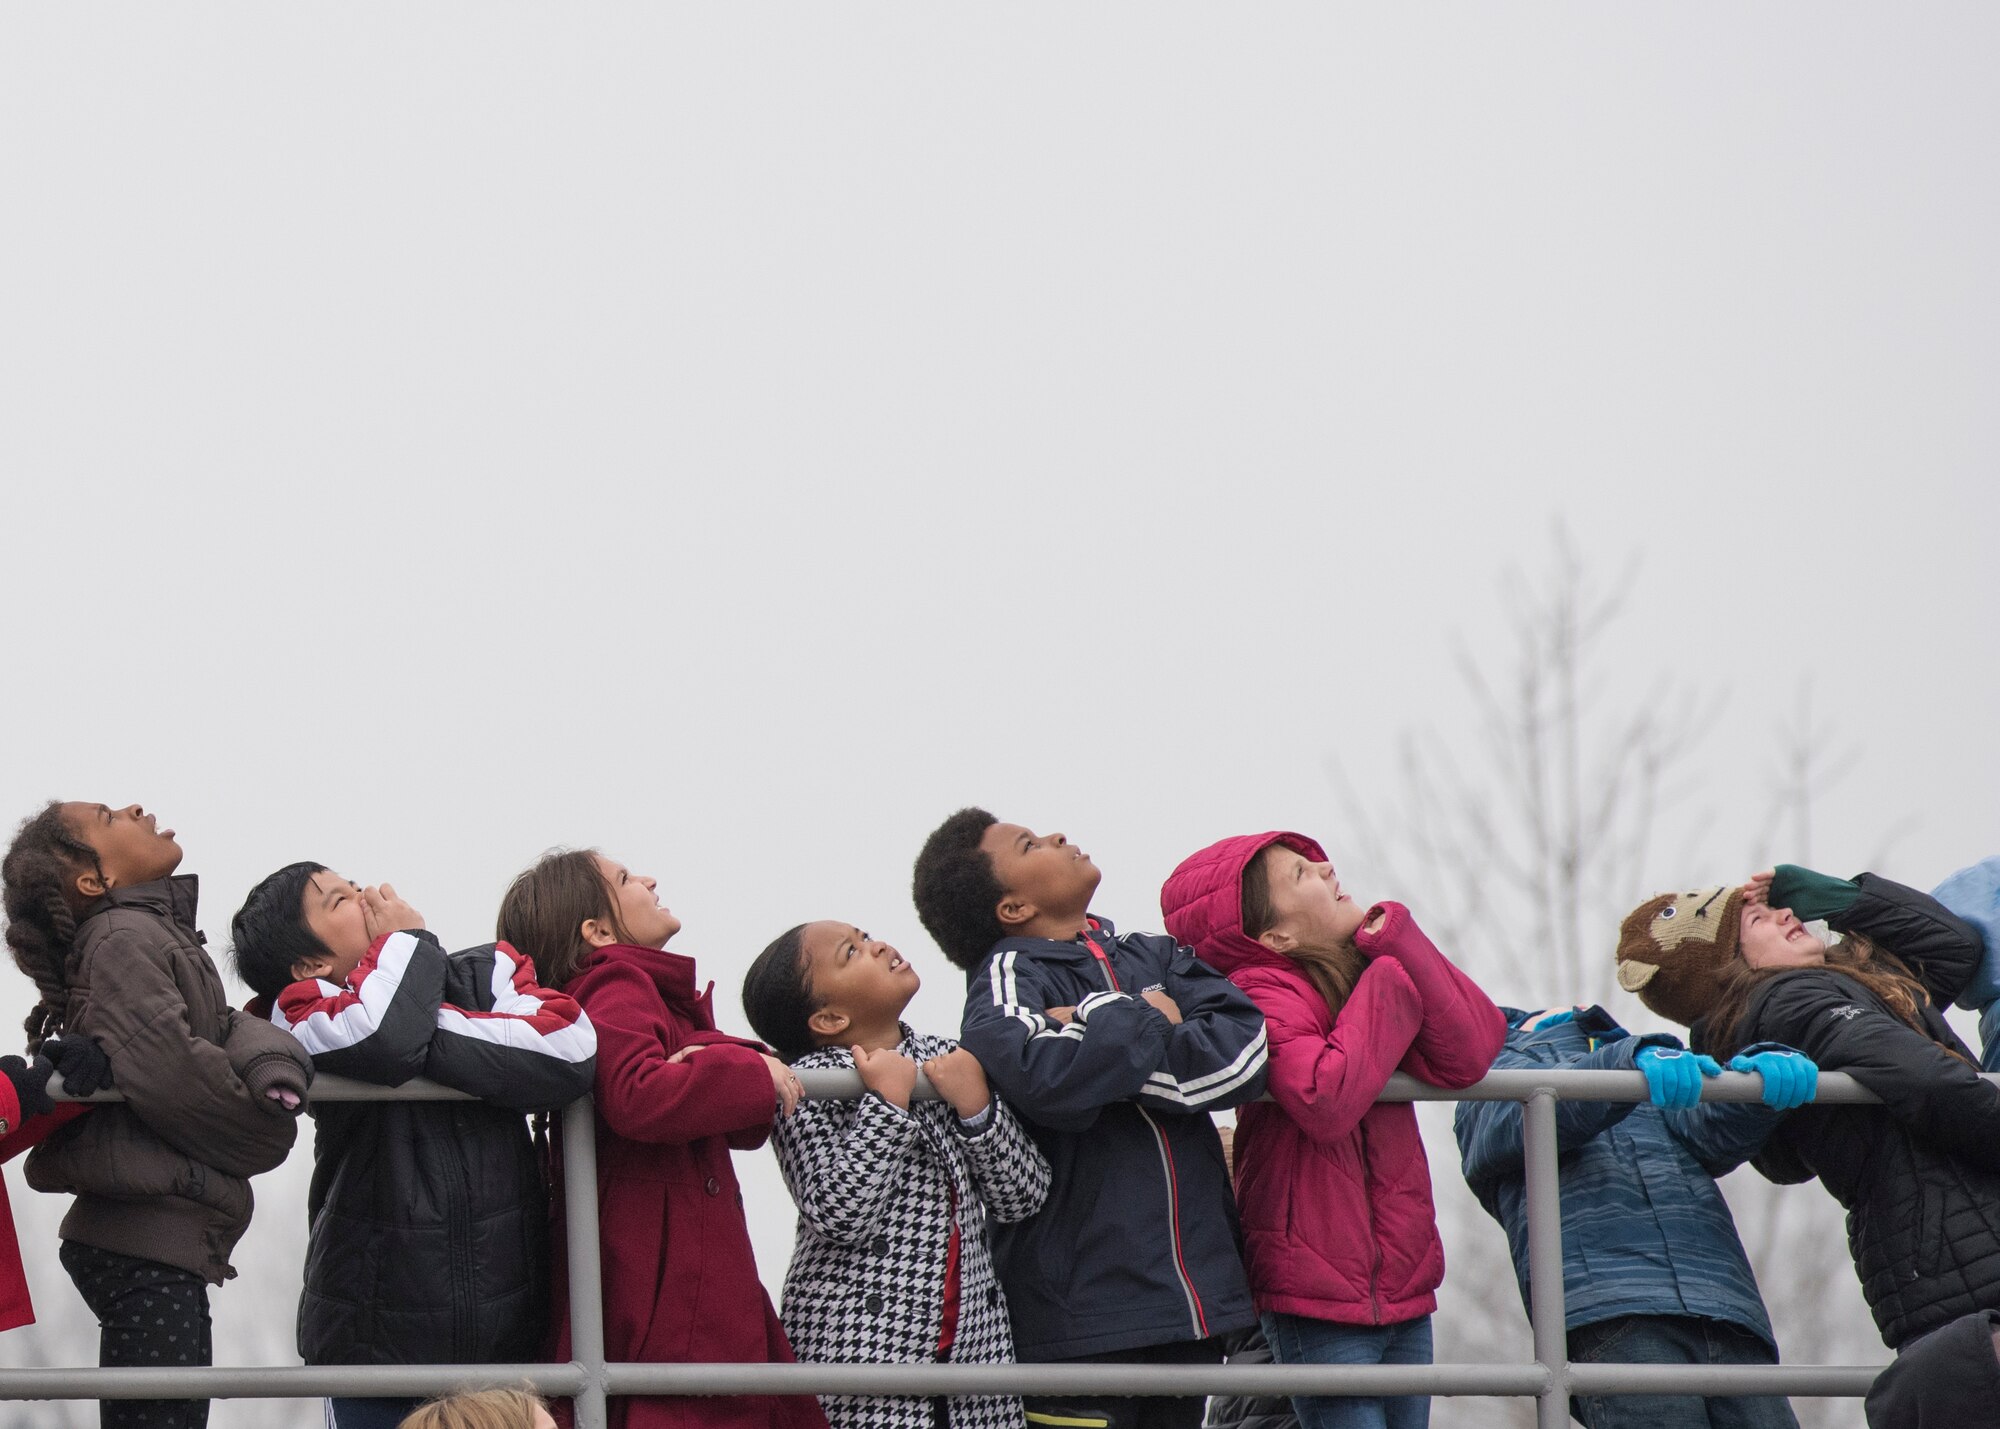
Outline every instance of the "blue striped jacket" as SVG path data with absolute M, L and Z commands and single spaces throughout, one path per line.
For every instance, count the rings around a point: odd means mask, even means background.
M 1704 1103 L 1685 1111 L 1666 1111 L 1650 1103 L 1558 1102 L 1566 1325 L 1572 1328 L 1632 1314 L 1706 1317 L 1742 1326 L 1776 1349 L 1769 1319 L 1726 1203 L 1714 1179 L 1754 1156 L 1782 1114 L 1755 1103 Z M 1466 1180 L 1483 1205 L 1505 1228 L 1524 1302 L 1530 1298 L 1523 1141 L 1523 1106 L 1513 1102 L 1460 1103 L 1454 1122 Z M 1589 1070 L 1633 1070 L 1633 1056 L 1647 1045 L 1678 1046 L 1672 1036 L 1631 1036 L 1601 1007 L 1592 1007 L 1563 1022 L 1528 1031 L 1523 1025 L 1534 1014 L 1504 1007 L 1510 1031 L 1494 1068 L 1562 1067 Z

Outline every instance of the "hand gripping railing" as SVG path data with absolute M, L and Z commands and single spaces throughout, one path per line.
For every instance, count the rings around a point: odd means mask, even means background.
M 566 1364 L 0 1369 L 0 1399 L 279 1398 L 343 1395 L 410 1396 L 529 1381 L 545 1394 L 574 1398 L 578 1429 L 604 1429 L 608 1396 L 771 1394 L 950 1394 L 1199 1395 L 1203 1394 L 1507 1396 L 1536 1398 L 1539 1429 L 1561 1429 L 1570 1394 L 1864 1395 L 1881 1366 L 1703 1366 L 1570 1364 L 1566 1350 L 1556 1109 L 1559 1100 L 1637 1102 L 1648 1094 L 1639 1072 L 1521 1069 L 1492 1072 L 1471 1087 L 1445 1091 L 1397 1073 L 1379 1101 L 1518 1101 L 1524 1104 L 1525 1161 L 1534 1361 L 1527 1364 L 1436 1364 L 1411 1366 L 1019 1364 L 608 1364 L 604 1341 L 597 1210 L 594 1116 L 587 1097 L 562 1113 L 572 1361 Z M 315 1080 L 315 1101 L 464 1100 L 464 1094 L 421 1080 L 389 1089 L 329 1076 Z M 809 1098 L 852 1099 L 862 1091 L 852 1071 L 809 1070 L 799 1073 Z M 1727 1073 L 1703 1082 L 1703 1099 L 1726 1102 L 1758 1101 L 1763 1085 L 1756 1074 Z M 1846 1074 L 1821 1072 L 1816 1099 L 1822 1105 L 1879 1101 Z M 918 1099 L 936 1095 L 919 1076 Z M 51 1079 L 50 1092 L 65 1100 L 59 1079 Z M 115 1091 L 89 1100 L 117 1100 Z

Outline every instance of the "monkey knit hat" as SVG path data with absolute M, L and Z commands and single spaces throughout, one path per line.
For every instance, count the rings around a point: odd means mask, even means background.
M 1725 976 L 1737 956 L 1743 895 L 1741 887 L 1717 886 L 1686 892 L 1656 895 L 1631 912 L 1622 923 L 1616 955 L 1618 985 L 1638 996 L 1651 1011 L 1687 1027 L 1708 1013 L 1719 999 Z

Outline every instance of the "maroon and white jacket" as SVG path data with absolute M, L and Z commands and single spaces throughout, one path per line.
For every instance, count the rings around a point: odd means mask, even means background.
M 581 1007 L 567 995 L 538 985 L 531 961 L 503 941 L 448 955 L 428 930 L 389 933 L 378 939 L 343 986 L 317 979 L 294 983 L 280 993 L 270 1020 L 296 1036 L 314 1059 L 315 1070 L 392 1086 L 420 1075 L 498 1104 L 525 1110 L 553 1110 L 590 1089 L 597 1037 Z
M 304 980 L 281 991 L 270 1016 L 304 1045 L 318 1070 L 391 1086 L 421 1075 L 479 1098 L 476 1102 L 315 1103 L 316 1163 L 308 1200 L 311 1233 L 298 1326 L 300 1354 L 311 1364 L 526 1362 L 540 1357 L 549 1301 L 548 1210 L 542 1161 L 529 1137 L 523 1112 L 554 1110 L 591 1090 L 597 1034 L 575 999 L 536 984 L 531 961 L 502 942 L 447 955 L 430 932 L 389 933 L 375 943 L 344 984 Z

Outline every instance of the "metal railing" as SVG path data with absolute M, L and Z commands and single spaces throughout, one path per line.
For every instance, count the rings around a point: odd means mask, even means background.
M 1571 1364 L 1567 1358 L 1556 1115 L 1558 1101 L 1637 1102 L 1647 1099 L 1646 1082 L 1639 1072 L 1514 1069 L 1491 1072 L 1473 1087 L 1445 1091 L 1397 1073 L 1379 1101 L 1516 1101 L 1524 1104 L 1524 1146 L 1534 1360 L 1529 1363 L 1441 1363 L 1412 1366 L 1019 1364 L 652 1364 L 607 1362 L 603 1328 L 594 1115 L 588 1097 L 563 1111 L 563 1158 L 572 1360 L 564 1364 L 0 1369 L 0 1399 L 281 1398 L 344 1395 L 414 1396 L 530 1381 L 544 1394 L 574 1399 L 578 1429 L 604 1429 L 610 1395 L 849 1394 L 881 1395 L 1062 1394 L 1135 1396 L 1220 1394 L 1498 1396 L 1535 1398 L 1539 1429 L 1557 1429 L 1567 1422 L 1569 1395 L 1661 1394 L 1863 1396 L 1882 1366 L 1706 1366 Z M 389 1089 L 331 1076 L 317 1079 L 311 1095 L 320 1102 L 466 1099 L 465 1094 L 420 1080 Z M 862 1092 L 852 1071 L 809 1070 L 799 1073 L 808 1097 L 851 1100 Z M 1758 1101 L 1763 1084 L 1756 1074 L 1727 1073 L 1703 1082 L 1704 1101 Z M 1821 1072 L 1816 1101 L 1823 1105 L 1879 1101 L 1846 1074 Z M 936 1095 L 920 1077 L 916 1095 L 922 1100 Z M 110 1091 L 89 1100 L 118 1100 Z

